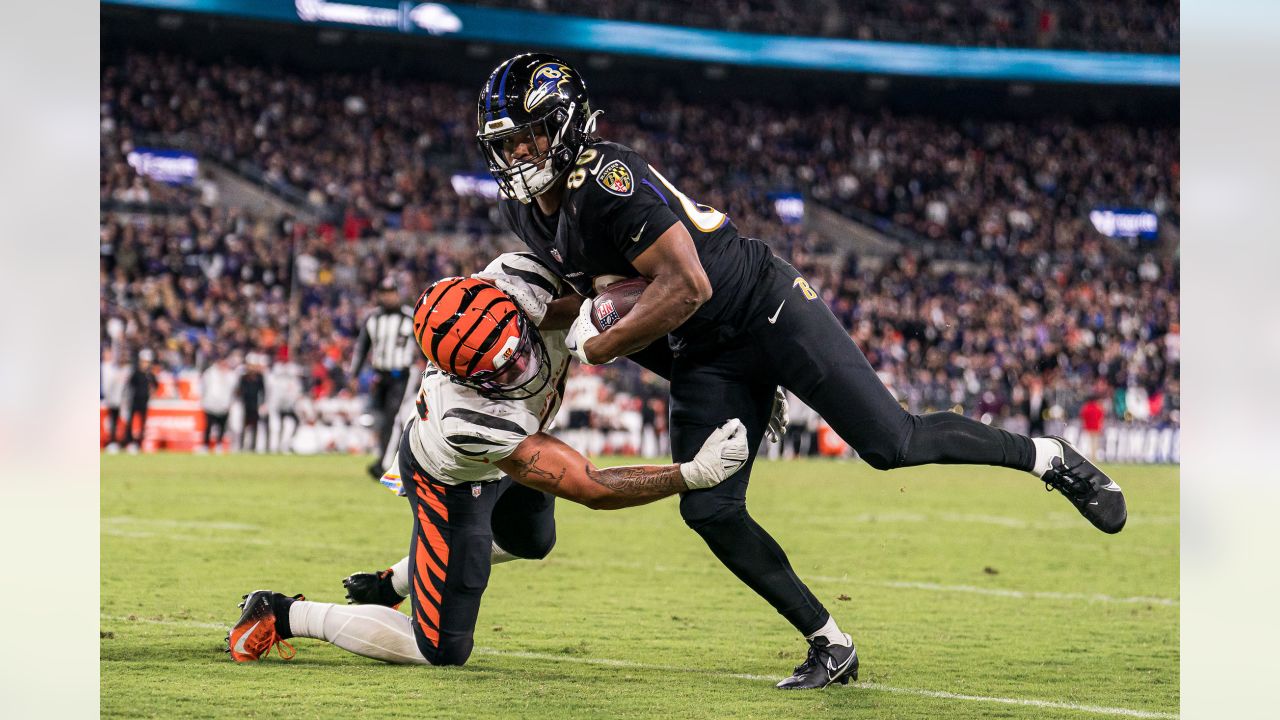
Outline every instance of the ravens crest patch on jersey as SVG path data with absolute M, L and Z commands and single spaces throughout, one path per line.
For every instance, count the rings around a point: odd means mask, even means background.
M 596 177 L 597 182 L 607 191 L 613 194 L 625 197 L 631 195 L 634 190 L 633 172 L 620 160 L 615 159 L 606 164 L 598 173 Z

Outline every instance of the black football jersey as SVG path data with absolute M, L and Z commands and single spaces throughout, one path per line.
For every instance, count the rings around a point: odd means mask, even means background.
M 678 354 L 697 348 L 718 345 L 738 335 L 752 301 L 752 292 L 771 252 L 761 241 L 743 237 L 725 214 L 689 199 L 632 149 L 613 142 L 595 142 L 583 150 L 568 177 L 565 197 L 555 217 L 544 216 L 535 202 L 526 205 L 514 200 L 502 200 L 500 206 L 503 221 L 532 251 L 583 296 L 593 296 L 592 278 L 603 275 L 640 276 L 631 263 L 676 222 L 683 223 L 693 240 L 714 294 L 688 321 L 671 333 L 671 349 Z

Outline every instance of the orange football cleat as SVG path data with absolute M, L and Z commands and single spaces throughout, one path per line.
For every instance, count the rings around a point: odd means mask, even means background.
M 230 631 L 226 639 L 227 650 L 236 662 L 257 661 L 275 647 L 280 657 L 286 660 L 292 659 L 296 653 L 292 645 L 281 638 L 276 628 L 276 619 L 272 599 L 278 593 L 268 590 L 259 590 L 244 596 L 244 601 L 238 605 L 244 610 L 239 619 Z M 306 599 L 301 595 L 294 595 L 295 600 Z

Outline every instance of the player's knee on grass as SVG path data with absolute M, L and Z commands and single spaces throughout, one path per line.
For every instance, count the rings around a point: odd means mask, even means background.
M 473 650 L 474 642 L 473 637 L 452 637 L 442 636 L 438 646 L 432 644 L 419 636 L 418 641 L 419 650 L 429 663 L 434 666 L 460 666 L 465 664 Z

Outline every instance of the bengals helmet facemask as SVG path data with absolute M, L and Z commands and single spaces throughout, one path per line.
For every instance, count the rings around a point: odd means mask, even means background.
M 565 176 L 588 141 L 599 113 L 590 111 L 585 83 L 578 72 L 564 61 L 546 53 L 527 53 L 510 58 L 495 69 L 482 88 L 477 105 L 477 140 L 482 154 L 503 195 L 527 204 Z M 519 160 L 511 154 L 520 143 L 527 143 L 534 154 Z
M 520 400 L 538 396 L 550 382 L 552 371 L 548 353 L 540 334 L 513 300 L 490 283 L 474 278 L 453 277 L 437 281 L 420 296 L 414 308 L 414 335 L 428 360 L 456 383 L 476 390 L 486 397 L 505 400 Z

